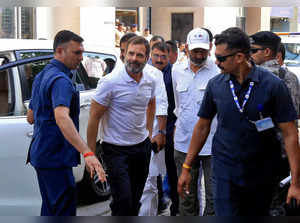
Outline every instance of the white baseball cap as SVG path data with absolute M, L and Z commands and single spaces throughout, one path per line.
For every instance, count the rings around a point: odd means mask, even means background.
M 188 49 L 191 50 L 198 48 L 200 48 L 208 50 L 210 49 L 210 44 L 208 32 L 206 30 L 199 28 L 195 28 L 189 32 L 187 36 L 187 40 L 186 42 L 188 46 Z

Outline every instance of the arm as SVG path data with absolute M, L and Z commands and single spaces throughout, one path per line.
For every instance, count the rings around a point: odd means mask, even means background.
M 185 163 L 186 167 L 190 167 L 191 166 L 193 161 L 198 154 L 201 150 L 208 136 L 210 131 L 210 127 L 212 120 L 208 119 L 200 118 L 199 119 L 194 128 L 192 137 L 191 142 L 189 146 L 188 153 L 185 160 L 184 165 Z M 190 168 L 187 168 L 183 167 L 182 170 L 181 175 L 178 181 L 178 187 L 177 189 L 180 196 L 183 197 L 183 192 L 189 193 L 189 185 L 191 180 L 191 176 L 189 172 Z
M 147 113 L 146 116 L 147 119 L 146 124 L 146 128 L 148 129 L 149 133 L 149 137 L 151 140 L 152 136 L 152 133 L 153 125 L 155 114 L 155 97 L 153 98 L 151 98 L 148 104 L 147 110 L 146 113 Z
M 153 139 L 153 142 L 156 142 L 158 147 L 158 150 L 160 150 L 165 147 L 166 141 L 166 135 L 161 133 L 157 134 Z M 167 116 L 156 116 L 158 122 L 159 130 L 163 130 L 164 131 L 166 130 Z
M 101 118 L 107 109 L 107 107 L 100 104 L 92 100 L 91 104 L 89 120 L 88 119 L 87 136 L 87 142 L 90 149 L 95 153 L 96 151 L 96 143 L 98 132 L 99 123 Z
M 27 122 L 32 125 L 33 123 L 34 125 L 34 119 L 33 110 L 29 108 L 27 111 Z
M 290 203 L 291 199 L 293 198 L 297 200 L 298 206 L 300 202 L 300 150 L 298 142 L 298 134 L 294 122 L 286 122 L 284 123 L 280 123 L 279 126 L 282 132 L 284 138 L 285 146 L 286 151 L 288 156 L 291 172 L 292 179 L 291 181 L 291 185 L 289 189 L 287 199 L 287 203 Z

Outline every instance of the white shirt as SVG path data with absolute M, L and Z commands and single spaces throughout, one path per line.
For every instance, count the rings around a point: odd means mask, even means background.
M 155 78 L 156 82 L 156 91 L 155 95 L 156 99 L 156 109 L 155 116 L 167 116 L 168 112 L 168 100 L 167 96 L 166 89 L 163 77 L 163 73 L 158 69 L 151 65 L 147 64 L 146 65 L 143 71 L 143 72 L 151 75 Z M 166 173 L 165 158 L 165 150 L 161 150 L 160 152 L 156 153 L 152 151 L 149 168 L 149 175 L 150 177 L 157 176 L 160 174 L 165 175 Z M 152 136 L 153 137 L 157 135 L 158 133 L 159 127 L 157 118 L 155 117 L 153 125 Z
M 177 117 L 177 120 L 175 124 L 176 128 L 174 138 L 174 148 L 181 152 L 187 153 L 191 139 L 194 127 L 199 118 L 197 114 L 198 114 L 203 98 L 206 87 L 209 80 L 213 77 L 219 73 L 219 68 L 215 65 L 214 61 L 208 58 L 205 65 L 198 70 L 196 74 L 190 69 L 189 63 L 183 63 L 174 65 L 172 71 L 172 75 L 173 85 L 175 104 L 175 108 L 174 112 Z M 217 123 L 215 118 L 211 126 L 211 130 L 206 142 L 201 151 L 198 155 L 211 155 L 212 138 L 216 130 Z
M 142 78 L 139 83 L 129 76 L 125 68 L 125 64 L 119 69 L 115 69 L 108 75 L 99 80 L 97 88 L 93 98 L 98 103 L 108 107 L 108 110 L 102 116 L 100 128 L 100 138 L 105 142 L 110 143 L 115 145 L 126 146 L 134 145 L 140 143 L 146 139 L 149 133 L 146 127 L 146 112 L 148 105 L 150 99 L 155 97 L 156 87 L 155 80 L 152 75 L 147 74 L 147 72 L 143 72 Z

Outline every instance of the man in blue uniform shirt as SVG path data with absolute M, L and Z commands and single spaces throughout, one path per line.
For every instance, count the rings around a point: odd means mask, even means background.
M 34 124 L 34 133 L 28 156 L 28 160 L 35 169 L 37 174 L 42 200 L 41 216 L 76 216 L 76 190 L 74 177 L 72 171 L 72 167 L 77 166 L 80 161 L 80 153 L 82 153 L 85 159 L 85 163 L 92 176 L 96 171 L 101 181 L 106 180 L 104 171 L 100 163 L 94 154 L 87 145 L 81 138 L 78 132 L 79 128 L 79 114 L 80 110 L 79 101 L 79 93 L 76 89 L 71 80 L 72 76 L 71 70 L 77 68 L 82 60 L 82 56 L 84 49 L 82 43 L 84 39 L 70 31 L 64 30 L 57 33 L 54 40 L 54 58 L 36 77 L 33 84 L 32 96 L 27 115 L 27 119 L 30 124 Z
M 294 121 L 298 118 L 292 103 L 291 97 L 284 82 L 265 69 L 257 67 L 250 60 L 250 43 L 249 38 L 240 28 L 230 28 L 215 36 L 216 51 L 215 49 L 216 63 L 221 70 L 221 74 L 210 80 L 207 86 L 204 98 L 198 116 L 200 117 L 195 127 L 189 149 L 178 184 L 178 191 L 181 196 L 189 193 L 190 171 L 191 163 L 203 146 L 208 135 L 213 117 L 217 114 L 218 124 L 216 132 L 214 136 L 212 149 L 213 159 L 213 169 L 216 182 L 214 197 L 215 211 L 217 216 L 250 215 L 268 215 L 272 194 L 278 173 L 278 165 L 281 153 L 280 148 L 280 143 L 276 135 L 274 126 L 278 126 L 282 131 L 291 168 L 292 179 L 287 198 L 289 204 L 292 198 L 300 202 L 300 154 L 297 131 Z

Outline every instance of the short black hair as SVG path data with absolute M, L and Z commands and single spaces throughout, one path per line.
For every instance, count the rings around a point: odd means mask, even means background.
M 250 36 L 250 43 L 253 44 L 258 45 L 271 49 L 273 53 L 273 56 L 276 56 L 277 52 L 278 52 L 279 46 L 281 42 L 281 38 L 277 35 L 274 33 L 270 31 L 260 31 Z
M 167 42 L 166 40 L 166 43 L 170 52 L 171 50 L 173 53 L 177 53 L 178 51 L 178 50 L 177 46 L 176 41 L 172 40 L 168 40 Z
M 155 49 L 157 49 L 163 52 L 168 52 L 169 54 L 169 49 L 166 43 L 164 42 L 158 42 L 154 44 L 151 49 L 153 51 Z
M 238 27 L 231 27 L 221 32 L 221 34 L 219 34 L 215 35 L 215 44 L 216 46 L 222 44 L 227 44 L 227 49 L 230 50 L 237 50 L 247 55 L 248 58 L 250 55 L 250 41 L 248 35 Z
M 127 41 L 133 37 L 136 37 L 137 35 L 137 34 L 130 32 L 128 33 L 125 34 L 125 36 L 124 34 L 120 40 L 120 45 L 125 42 L 129 42 Z
M 209 29 L 201 27 L 203 28 L 200 29 L 204 29 L 206 32 L 207 30 L 207 32 L 209 36 L 209 40 L 212 44 L 213 40 L 213 35 L 211 31 Z
M 54 52 L 56 52 L 57 47 L 70 41 L 74 41 L 80 43 L 81 43 L 85 40 L 83 38 L 76 34 L 71 31 L 67 30 L 63 30 L 61 31 L 60 31 L 56 34 L 54 39 L 53 46 Z
M 158 41 L 165 42 L 164 38 L 163 37 L 158 35 L 154 35 L 150 40 L 150 42 L 160 40 Z
M 150 46 L 148 40 L 147 41 L 144 37 L 140 36 L 136 36 L 131 38 L 128 40 L 127 48 L 126 46 L 126 52 L 127 52 L 129 45 L 133 44 L 134 45 L 143 44 L 145 46 L 146 50 L 146 57 L 149 58 L 150 50 Z
M 285 48 L 283 44 L 284 43 L 280 43 L 278 50 L 278 52 L 280 52 L 282 56 L 282 60 L 284 61 L 285 59 L 285 55 L 286 51 L 285 53 Z

